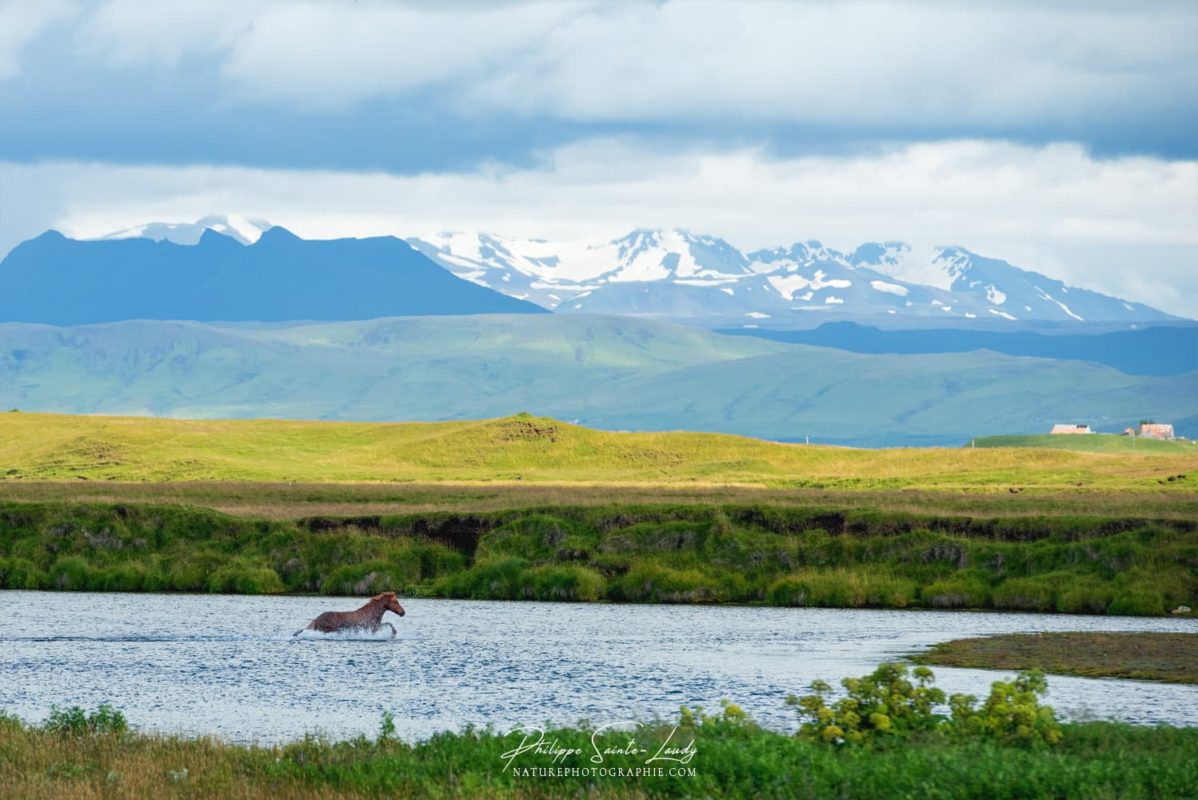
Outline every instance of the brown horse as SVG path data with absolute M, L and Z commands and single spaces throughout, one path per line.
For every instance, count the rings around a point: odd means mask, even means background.
M 392 637 L 396 636 L 397 631 L 391 623 L 382 623 L 381 619 L 384 613 L 389 610 L 402 617 L 406 612 L 398 601 L 395 592 L 384 592 L 374 596 L 364 605 L 357 610 L 346 612 L 331 611 L 322 613 L 310 622 L 307 627 L 293 634 L 297 636 L 305 630 L 313 630 L 329 633 L 345 630 L 362 630 L 375 633 L 385 626 L 390 628 Z

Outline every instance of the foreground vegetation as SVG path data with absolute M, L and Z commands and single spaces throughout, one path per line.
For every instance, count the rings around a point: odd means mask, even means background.
M 211 739 L 180 739 L 130 733 L 121 714 L 105 707 L 89 715 L 77 709 L 55 711 L 43 726 L 32 727 L 0 714 L 0 796 L 29 798 L 156 797 L 327 798 L 422 797 L 553 798 L 559 797 L 878 798 L 932 797 L 945 798 L 1187 798 L 1198 783 L 1198 729 L 1141 728 L 1115 723 L 1058 724 L 1051 709 L 1038 704 L 1044 680 L 1034 673 L 996 684 L 982 704 L 969 697 L 953 696 L 948 716 L 933 708 L 942 699 L 929 672 L 917 670 L 913 684 L 902 666 L 883 665 L 873 675 L 845 681 L 846 697 L 825 705 L 826 686 L 791 701 L 804 721 L 796 737 L 760 728 L 732 703 L 713 715 L 684 708 L 675 724 L 651 723 L 635 730 L 598 732 L 588 725 L 547 730 L 543 743 L 563 756 L 522 748 L 539 741 L 536 732 L 468 729 L 412 744 L 395 738 L 393 721 L 385 715 L 379 736 L 335 743 L 312 737 L 279 747 L 238 746 Z M 555 766 L 566 773 L 538 772 Z M 660 754 L 675 760 L 649 761 Z
M 1076 613 L 1160 615 L 1180 605 L 1198 606 L 1198 524 L 1192 520 L 1073 517 L 980 518 L 750 505 L 565 506 L 476 513 L 430 513 L 389 516 L 313 517 L 292 521 L 242 519 L 202 509 L 140 505 L 0 503 L 0 586 L 11 589 L 234 592 L 239 593 L 311 592 L 360 596 L 390 589 L 409 596 L 586 601 L 767 604 L 787 606 L 973 608 Z
M 1147 633 L 1065 632 L 1060 633 L 1009 634 L 956 640 L 935 645 L 917 658 L 920 663 L 961 667 L 1012 670 L 1038 669 L 1055 674 L 1148 680 L 1182 683 L 1198 683 L 1198 633 Z
M 620 433 L 592 430 L 526 414 L 494 420 L 430 423 L 343 423 L 258 420 L 210 421 L 10 413 L 0 414 L 0 480 L 47 480 L 352 482 L 357 481 L 444 482 L 544 482 L 684 485 L 735 484 L 816 489 L 867 490 L 924 489 L 1000 491 L 1080 488 L 1192 495 L 1198 487 L 1198 447 L 1191 453 L 1101 454 L 1015 448 L 944 448 L 869 450 L 784 444 L 728 435 L 700 433 Z

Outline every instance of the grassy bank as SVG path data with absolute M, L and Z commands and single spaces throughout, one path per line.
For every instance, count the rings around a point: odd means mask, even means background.
M 1061 743 L 1050 747 L 1017 747 L 981 738 L 958 739 L 928 733 L 869 748 L 832 746 L 761 729 L 736 714 L 680 721 L 678 725 L 653 725 L 634 731 L 637 745 L 653 754 L 673 734 L 673 746 L 694 740 L 693 755 L 682 775 L 665 771 L 683 765 L 658 761 L 665 774 L 548 776 L 519 771 L 553 766 L 552 756 L 528 752 L 516 757 L 505 771 L 505 754 L 522 745 L 523 735 L 478 730 L 438 735 L 413 745 L 387 736 L 337 743 L 309 739 L 280 747 L 238 746 L 211 739 L 167 738 L 67 723 L 34 728 L 0 716 L 0 796 L 36 800 L 228 797 L 290 800 L 294 798 L 544 798 L 573 797 L 652 798 L 910 798 L 1188 798 L 1198 781 L 1198 730 L 1136 727 L 1109 723 L 1065 724 Z M 580 751 L 563 759 L 565 766 L 591 766 L 591 727 L 554 729 L 546 735 L 560 748 Z M 642 769 L 650 755 L 607 754 L 601 767 Z M 594 739 L 600 750 L 627 747 L 629 734 L 611 732 Z
M 1197 606 L 1198 524 L 1185 520 L 1077 517 L 978 518 L 756 505 L 557 506 L 492 512 L 308 518 L 294 521 L 244 519 L 202 509 L 139 505 L 0 503 L 0 585 L 13 589 L 368 594 L 391 589 L 410 596 L 627 602 L 732 603 L 837 607 L 991 608 L 1000 610 L 1159 615 L 1181 604 Z
M 1198 520 L 1198 492 L 1163 490 L 1159 492 L 1073 489 L 1068 491 L 1030 488 L 1026 491 L 848 490 L 707 484 L 700 485 L 606 484 L 520 481 L 411 483 L 281 483 L 219 481 L 151 482 L 76 480 L 62 481 L 0 480 L 0 500 L 47 503 L 182 505 L 201 507 L 252 519 L 291 520 L 313 516 L 388 516 L 435 512 L 471 513 L 554 506 L 680 505 L 697 506 L 745 505 L 944 516 L 1020 517 L 1077 516 Z
M 1066 632 L 1060 633 L 1011 634 L 956 640 L 935 645 L 927 653 L 917 656 L 918 662 L 935 665 L 1010 670 L 1036 669 L 1055 674 L 1148 680 L 1182 683 L 1198 683 L 1198 633 L 1130 633 Z
M 932 489 L 1010 492 L 1031 488 L 1054 490 L 1094 489 L 1192 495 L 1198 487 L 1198 448 L 1191 454 L 1102 454 L 1016 448 L 863 450 L 783 444 L 727 435 L 699 433 L 619 433 L 599 431 L 526 415 L 483 421 L 389 424 L 273 421 L 269 420 L 211 421 L 0 413 L 0 478 L 7 481 L 54 480 L 336 482 L 533 482 L 686 485 L 737 484 L 797 488 L 852 490 Z

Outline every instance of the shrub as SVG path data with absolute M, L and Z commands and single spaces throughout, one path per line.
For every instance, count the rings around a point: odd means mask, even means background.
M 1055 609 L 1054 589 L 1051 584 L 1042 578 L 1025 578 L 1021 579 L 1009 579 L 998 586 L 993 592 L 992 603 L 996 609 L 1023 611 L 1050 611 Z
M 950 717 L 937 713 L 935 707 L 945 702 L 944 692 L 932 686 L 934 675 L 927 667 L 916 667 L 913 672 L 915 684 L 909 680 L 907 666 L 900 664 L 882 664 L 870 676 L 843 679 L 846 696 L 829 704 L 831 686 L 821 681 L 812 683 L 812 693 L 803 697 L 789 696 L 785 703 L 798 709 L 801 723 L 797 736 L 810 741 L 836 745 L 870 745 L 887 738 L 903 738 L 914 734 L 933 733 L 959 738 L 984 737 L 1006 744 L 1029 746 L 1054 745 L 1062 741 L 1062 731 L 1052 708 L 1039 704 L 1048 687 L 1043 674 L 1037 671 L 1023 672 L 1011 682 L 995 681 L 986 702 L 978 709 L 974 696 L 955 694 L 949 699 Z
M 385 591 L 405 591 L 406 584 L 393 564 L 382 561 L 373 561 L 365 563 L 338 567 L 320 584 L 320 593 L 327 595 L 364 596 L 372 595 Z
M 524 559 L 512 557 L 477 564 L 464 572 L 442 579 L 435 588 L 436 593 L 444 596 L 477 599 L 515 599 L 531 595 L 528 562 Z
M 829 705 L 830 686 L 819 680 L 812 684 L 812 694 L 803 697 L 789 696 L 785 703 L 798 708 L 803 722 L 798 733 L 801 738 L 833 744 L 869 745 L 878 737 L 903 735 L 914 731 L 933 730 L 944 719 L 932 711 L 935 705 L 944 703 L 944 692 L 931 686 L 934 673 L 924 666 L 914 669 L 915 684 L 908 680 L 908 668 L 901 664 L 882 664 L 871 675 L 860 678 L 846 678 L 841 682 L 848 695 Z
M 544 600 L 592 601 L 605 596 L 606 582 L 598 573 L 580 566 L 553 566 L 539 568 L 533 572 L 533 588 L 535 599 Z
M 980 709 L 974 709 L 975 698 L 969 695 L 955 694 L 949 699 L 952 716 L 950 729 L 958 734 L 987 736 L 1004 743 L 1032 746 L 1044 744 L 1052 745 L 1060 742 L 1063 736 L 1060 726 L 1051 707 L 1040 705 L 1039 700 L 1047 691 L 1047 682 L 1041 672 L 1035 670 L 1019 674 L 1012 682 L 993 682 L 990 695 Z
M 263 594 L 279 593 L 284 591 L 282 581 L 274 570 L 269 567 L 237 563 L 217 569 L 207 579 L 207 591 L 214 593 Z
M 774 581 L 767 590 L 767 599 L 770 604 L 776 606 L 807 606 L 813 604 L 811 588 L 806 581 L 796 576 L 785 576 Z
M 92 588 L 98 588 L 90 567 L 85 559 L 79 556 L 60 557 L 50 569 L 50 584 L 52 588 L 64 590 L 84 590 Z
M 651 562 L 636 564 L 617 582 L 613 593 L 617 599 L 644 602 L 708 602 L 720 599 L 714 580 L 696 569 L 676 570 Z
M 103 703 L 96 711 L 89 713 L 77 706 L 64 709 L 52 705 L 51 713 L 42 727 L 48 732 L 63 735 L 83 736 L 88 734 L 97 735 L 119 735 L 125 733 L 128 728 L 127 721 L 121 712 Z
M 1125 591 L 1115 596 L 1108 609 L 1108 613 L 1112 615 L 1123 615 L 1146 616 L 1160 615 L 1165 612 L 1164 599 L 1160 592 L 1141 588 L 1135 588 Z
M 1106 613 L 1113 597 L 1109 587 L 1095 581 L 1087 581 L 1081 578 L 1068 584 L 1057 593 L 1056 610 L 1062 613 L 1101 614 Z
M 920 594 L 923 606 L 935 608 L 981 608 L 986 606 L 989 596 L 989 589 L 981 580 L 968 578 L 954 578 L 946 580 L 937 581 L 923 588 Z

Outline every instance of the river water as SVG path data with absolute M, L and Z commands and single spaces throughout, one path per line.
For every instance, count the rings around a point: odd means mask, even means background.
M 321 611 L 353 609 L 362 602 L 353 598 L 206 596 L 0 591 L 0 708 L 32 722 L 46 717 L 52 705 L 92 707 L 108 701 L 141 730 L 217 735 L 233 741 L 280 742 L 318 731 L 335 739 L 377 732 L 382 712 L 393 712 L 400 735 L 413 739 L 472 723 L 505 731 L 520 725 L 675 718 L 679 705 L 718 707 L 720 698 L 731 698 L 763 725 L 793 731 L 798 723 L 783 699 L 819 678 L 834 684 L 940 640 L 1004 632 L 1065 631 L 1198 631 L 1192 620 L 989 613 L 407 600 L 404 619 L 386 615 L 401 632 L 397 638 L 291 635 Z M 1198 687 L 1051 676 L 1048 701 L 1066 718 L 1111 718 L 1134 722 L 1198 726 Z M 981 695 L 1004 673 L 936 667 L 938 687 Z

